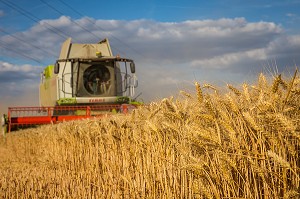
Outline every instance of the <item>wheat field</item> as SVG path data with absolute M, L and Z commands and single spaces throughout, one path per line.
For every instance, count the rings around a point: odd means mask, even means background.
M 171 97 L 140 107 L 127 115 L 118 115 L 102 119 L 94 119 L 61 123 L 56 125 L 47 125 L 6 134 L 0 141 L 0 198 L 169 198 L 214 198 L 218 199 L 237 198 L 279 198 L 300 198 L 300 79 L 296 69 L 295 74 L 289 78 L 284 78 L 280 75 L 274 75 L 273 79 L 260 74 L 256 83 L 252 85 L 246 84 L 236 87 L 228 84 L 225 92 L 211 85 L 195 83 L 195 92 L 191 93 L 184 91 L 176 98 Z

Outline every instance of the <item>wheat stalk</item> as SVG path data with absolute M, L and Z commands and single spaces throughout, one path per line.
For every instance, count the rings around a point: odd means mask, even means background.
M 195 86 L 197 95 L 198 102 L 201 103 L 203 102 L 203 94 L 199 83 L 197 82 L 195 82 Z

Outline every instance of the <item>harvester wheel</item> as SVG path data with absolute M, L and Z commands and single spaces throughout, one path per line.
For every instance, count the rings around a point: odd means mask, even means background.
M 4 113 L 1 117 L 1 133 L 4 137 L 7 132 L 8 125 L 7 124 L 7 118 L 5 114 Z
M 1 129 L 3 137 L 4 136 L 5 136 L 8 130 L 6 129 L 8 129 L 7 126 L 8 125 L 5 125 L 1 127 L 3 129 Z

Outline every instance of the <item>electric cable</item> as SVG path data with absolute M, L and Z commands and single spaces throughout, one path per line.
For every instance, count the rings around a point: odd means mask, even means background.
M 89 30 L 82 26 L 80 24 L 73 20 L 70 21 L 84 30 L 88 32 L 92 35 L 97 39 L 99 39 L 99 37 L 95 34 Z M 43 0 L 40 0 L 40 1 L 49 7 L 53 10 L 62 15 L 66 15 L 51 5 L 47 2 Z
M 0 47 L 1 47 L 12 52 L 16 53 L 18 55 L 24 56 L 23 57 L 31 60 L 43 65 L 48 65 L 44 63 L 39 60 L 32 57 L 23 53 L 19 52 L 18 51 L 6 46 L 5 43 L 4 43 L 0 41 Z
M 142 53 L 132 47 L 117 37 L 111 34 L 111 37 L 120 43 L 121 43 L 127 47 L 127 48 L 132 50 L 134 52 L 142 56 L 143 57 L 145 57 Z M 68 4 L 61 0 L 57 0 L 60 2 L 70 9 L 77 14 L 82 17 L 85 17 L 82 13 L 78 12 L 78 11 Z M 88 18 L 86 18 L 91 24 L 95 24 L 95 22 Z M 98 28 L 103 31 L 107 31 L 106 30 L 98 25 L 97 26 Z
M 28 12 L 22 8 L 11 2 L 3 0 L 0 0 L 1 2 L 14 10 L 15 10 L 24 16 L 37 23 L 38 23 L 43 20 L 39 18 Z M 71 37 L 67 35 L 62 31 L 46 22 L 43 22 L 45 23 L 40 25 L 44 25 L 45 24 L 49 27 L 45 27 L 54 33 L 58 35 L 64 39 Z M 50 27 L 52 28 L 49 28 Z
M 38 49 L 48 54 L 50 54 L 54 57 L 57 57 L 57 55 L 52 52 L 48 51 L 46 51 L 46 50 L 42 48 L 27 42 L 25 40 L 21 39 L 18 37 L 14 35 L 9 33 L 10 32 L 4 31 L 4 30 L 0 28 L 0 31 L 4 33 L 8 36 L 12 37 L 23 43 L 25 43 L 25 44 L 37 49 Z
M 98 41 L 99 37 L 100 36 L 98 36 L 94 33 L 81 25 L 75 21 L 71 19 L 70 19 L 72 23 L 79 27 L 85 31 L 89 33 L 94 36 Z M 47 2 L 43 0 L 39 0 L 47 6 L 61 15 L 66 15 L 51 5 Z M 125 54 L 125 53 L 121 51 L 121 50 L 114 47 L 111 47 L 114 49 L 118 51 L 123 54 Z

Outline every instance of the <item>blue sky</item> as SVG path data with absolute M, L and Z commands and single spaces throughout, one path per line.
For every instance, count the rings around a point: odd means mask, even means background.
M 293 71 L 300 61 L 300 0 L 254 0 L 250 1 L 242 0 L 223 0 L 213 1 L 191 0 L 180 1 L 162 0 L 85 1 L 75 0 L 71 1 L 61 0 L 0 0 L 0 112 L 8 106 L 21 105 L 38 105 L 38 93 L 39 75 L 43 67 L 54 62 L 58 55 L 61 43 L 68 37 L 72 37 L 74 42 L 97 42 L 105 37 L 109 37 L 114 53 L 133 58 L 136 62 L 140 85 L 139 89 L 145 102 L 175 95 L 180 89 L 191 89 L 195 80 L 201 83 L 209 82 L 220 85 L 228 83 L 239 84 L 245 81 L 251 82 L 259 72 L 280 72 Z
M 134 20 L 139 19 L 150 19 L 158 21 L 167 22 L 190 20 L 229 18 L 243 17 L 250 21 L 270 21 L 287 26 L 293 26 L 298 30 L 297 23 L 299 19 L 300 4 L 300 0 L 253 0 L 249 1 L 243 0 L 220 0 L 216 1 L 190 0 L 181 1 L 167 0 L 162 1 L 156 0 L 129 0 L 117 1 L 113 0 L 108 2 L 94 1 L 87 1 L 83 2 L 79 0 L 64 1 L 81 14 L 98 19 Z M 65 15 L 70 16 L 74 19 L 82 17 L 58 0 L 50 1 L 45 0 L 41 1 L 37 0 L 27 1 L 17 0 L 13 1 L 9 0 L 1 0 L 1 10 L 6 13 L 1 19 L 1 23 L 6 26 L 10 26 L 18 29 L 28 27 L 34 23 L 15 10 L 5 4 L 4 1 L 10 1 L 27 11 L 31 12 L 35 16 L 42 19 L 46 18 L 51 19 L 55 19 L 61 15 L 44 3 L 45 2 L 59 10 Z

